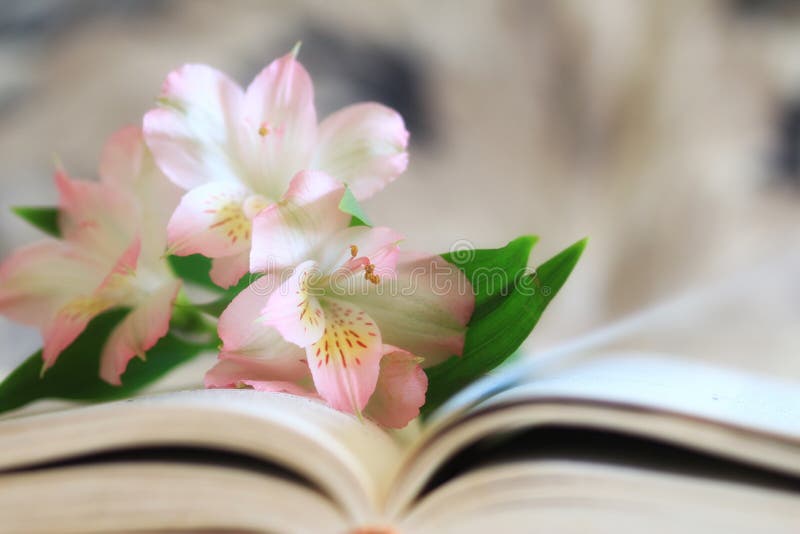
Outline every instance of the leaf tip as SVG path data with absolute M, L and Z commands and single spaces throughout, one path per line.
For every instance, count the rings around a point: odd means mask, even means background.
M 539 242 L 540 238 L 538 235 L 532 234 L 527 234 L 529 235 L 524 235 L 517 238 L 510 243 L 515 243 L 524 244 L 531 249 Z

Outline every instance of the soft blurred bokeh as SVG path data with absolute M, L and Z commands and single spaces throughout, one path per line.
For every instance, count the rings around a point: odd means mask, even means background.
M 478 0 L 370 2 L 361 1 L 4 0 L 0 12 L 0 256 L 38 235 L 7 212 L 10 205 L 50 204 L 56 199 L 51 177 L 55 156 L 76 176 L 92 177 L 104 139 L 122 124 L 137 123 L 151 105 L 167 72 L 185 62 L 204 62 L 226 71 L 245 84 L 264 66 L 302 40 L 301 59 L 314 79 L 320 116 L 355 101 L 378 100 L 401 111 L 412 134 L 410 168 L 404 176 L 365 206 L 372 219 L 408 234 L 410 247 L 442 252 L 464 238 L 479 247 L 497 246 L 522 233 L 542 235 L 533 260 L 540 261 L 584 235 L 592 239 L 580 267 L 529 342 L 532 349 L 543 348 L 690 290 L 700 290 L 766 262 L 774 267 L 763 284 L 749 282 L 717 308 L 695 307 L 692 321 L 662 338 L 673 343 L 703 334 L 701 357 L 772 373 L 800 377 L 800 159 L 800 3 L 788 0 L 618 0 L 488 1 Z M 2 370 L 37 345 L 37 333 L 0 322 Z M 760 323 L 745 316 L 732 326 L 722 316 L 755 310 Z

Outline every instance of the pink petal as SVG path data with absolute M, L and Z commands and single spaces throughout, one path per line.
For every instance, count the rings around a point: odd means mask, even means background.
M 348 226 L 351 217 L 339 210 L 339 204 L 344 193 L 344 187 L 324 173 L 305 171 L 298 174 L 293 178 L 289 188 L 281 202 L 270 206 L 257 215 L 253 221 L 253 242 L 250 261 L 250 272 L 266 272 L 294 267 L 301 262 L 313 258 L 313 253 L 329 236 Z
M 232 183 L 216 182 L 200 186 L 186 193 L 171 218 L 167 229 L 170 251 L 178 256 L 199 253 L 212 258 L 229 256 L 249 250 L 250 244 L 251 223 L 244 212 L 243 205 L 248 191 L 242 186 Z
M 370 291 L 359 291 L 342 298 L 364 309 L 376 321 L 385 342 L 409 351 L 418 356 L 425 358 L 424 367 L 430 366 L 462 353 L 466 328 L 474 308 L 474 295 L 472 286 L 460 270 L 437 256 L 428 256 L 401 252 L 396 266 L 396 279 L 382 280 L 379 286 L 365 286 Z
M 238 132 L 243 95 L 241 88 L 223 73 L 204 65 L 186 65 L 169 74 L 163 85 L 158 108 L 147 113 L 144 118 L 144 134 L 146 142 L 163 172 L 177 185 L 187 190 L 205 184 L 216 181 L 237 182 L 241 180 L 232 159 L 236 154 Z
M 237 295 L 220 317 L 218 325 L 218 333 L 223 343 L 220 354 L 220 359 L 237 361 L 248 367 L 254 373 L 245 377 L 254 379 L 290 381 L 309 374 L 303 350 L 295 345 L 284 340 L 277 330 L 264 324 L 261 318 L 261 312 L 270 296 L 277 286 L 277 280 L 271 280 L 272 276 L 266 275 L 257 280 Z
M 216 363 L 214 367 L 206 373 L 205 384 L 207 388 L 225 388 L 240 387 L 247 382 L 293 383 L 307 390 L 313 391 L 313 385 L 308 367 L 305 363 L 303 351 L 295 346 L 291 350 L 292 358 L 282 360 L 278 358 L 260 358 L 228 353 Z
M 379 191 L 405 171 L 408 161 L 408 155 L 406 151 L 409 136 L 401 116 L 393 110 L 377 103 L 361 103 L 344 108 L 325 119 L 320 126 L 318 146 L 314 167 L 327 172 L 350 187 L 355 197 L 359 199 L 367 198 Z
M 248 271 L 250 253 L 246 250 L 234 255 L 217 258 L 212 259 L 212 266 L 209 274 L 212 281 L 219 286 L 225 289 L 237 284 L 240 280 Z
M 325 246 L 318 255 L 321 269 L 325 272 L 332 272 L 343 266 L 342 274 L 349 270 L 354 270 L 359 274 L 363 273 L 363 265 L 368 264 L 374 265 L 376 274 L 381 277 L 393 277 L 399 252 L 398 243 L 404 239 L 403 235 L 387 227 L 371 227 L 357 226 L 341 230 L 326 240 Z
M 381 335 L 373 320 L 360 309 L 347 303 L 332 299 L 325 299 L 325 329 L 322 337 L 306 349 L 307 359 L 317 391 L 334 408 L 345 412 L 358 413 L 365 407 L 374 390 L 378 377 L 382 348 Z
M 111 263 L 120 255 L 137 232 L 141 221 L 141 216 L 134 198 L 123 190 L 104 183 L 79 181 L 70 179 L 63 171 L 57 171 L 55 177 L 55 181 L 60 194 L 60 229 L 65 240 L 78 244 L 99 257 L 103 257 Z
M 267 392 L 286 393 L 311 398 L 320 398 L 313 390 L 308 390 L 293 382 L 267 381 L 243 380 L 242 379 L 241 384 L 262 392 Z
M 313 389 L 307 366 L 303 376 L 298 376 L 297 380 L 275 380 L 275 374 L 270 372 L 269 368 L 259 364 L 259 360 L 241 358 L 221 360 L 205 374 L 205 388 L 235 388 L 248 386 L 259 391 L 270 392 L 284 392 L 307 397 L 318 397 Z
M 322 308 L 318 300 L 314 295 L 309 293 L 309 279 L 320 275 L 315 262 L 309 260 L 299 265 L 288 279 L 282 283 L 280 287 L 270 295 L 266 305 L 260 313 L 264 324 L 275 328 L 282 335 L 284 339 L 301 347 L 306 347 L 320 339 L 325 329 L 325 319 Z
M 89 294 L 85 293 L 72 298 L 59 309 L 54 319 L 47 324 L 43 330 L 44 343 L 43 354 L 46 369 L 52 365 L 63 350 L 70 345 L 85 328 L 90 320 L 99 314 L 115 306 L 123 306 L 128 304 L 127 300 L 130 296 L 130 283 L 135 273 L 141 248 L 140 240 L 137 235 L 129 244 L 106 275 L 99 281 L 99 285 Z
M 104 279 L 98 288 L 98 292 L 107 289 L 116 290 L 116 287 L 109 287 L 114 285 L 118 282 L 118 277 L 126 277 L 135 274 L 141 250 L 141 239 L 137 234 L 117 260 L 110 272 Z
M 393 428 L 402 428 L 419 415 L 419 410 L 425 402 L 425 396 L 428 384 L 427 376 L 419 364 L 421 359 L 407 352 L 385 344 L 384 353 L 380 366 L 380 372 L 375 391 L 365 410 L 366 415 L 384 427 Z
M 159 264 L 166 248 L 167 240 L 167 225 L 182 195 L 182 191 L 167 179 L 156 166 L 151 154 L 145 145 L 141 128 L 129 126 L 114 133 L 107 142 L 102 153 L 99 172 L 104 183 L 128 192 L 137 202 L 140 210 L 146 210 L 147 217 L 142 217 L 141 228 L 143 238 L 142 247 L 143 261 L 145 265 L 152 266 Z
M 171 280 L 146 297 L 141 303 L 132 310 L 114 330 L 103 349 L 100 362 L 100 375 L 102 379 L 113 385 L 121 385 L 120 376 L 124 373 L 130 360 L 135 356 L 143 358 L 147 350 L 151 348 L 167 333 L 172 312 L 172 307 L 181 285 L 181 280 Z
M 99 173 L 103 181 L 129 188 L 135 184 L 142 172 L 142 165 L 147 149 L 144 143 L 142 132 L 140 128 L 135 126 L 129 126 L 116 131 L 107 141 L 100 158 Z
M 309 167 L 316 136 L 317 124 L 312 82 L 308 74 L 301 64 L 295 60 L 294 54 L 290 53 L 274 61 L 256 76 L 245 92 L 243 115 L 243 131 L 239 135 L 243 147 L 242 155 L 246 161 L 246 165 L 252 172 L 255 189 L 263 193 L 272 192 L 273 199 L 280 196 L 292 177 L 298 172 Z
M 62 241 L 44 240 L 18 249 L 0 265 L 0 313 L 16 321 L 41 328 L 45 328 L 55 316 L 59 309 L 69 301 L 81 295 L 90 295 L 107 274 L 105 262 L 99 262 L 92 256 Z
M 89 321 L 99 314 L 117 305 L 124 306 L 129 295 L 128 285 L 135 271 L 140 251 L 140 241 L 137 237 L 131 242 L 96 288 L 89 294 L 81 294 L 71 299 L 60 308 L 53 319 L 42 330 L 44 340 L 43 357 L 45 370 L 52 366 L 62 351 L 69 346 L 86 327 Z
M 83 331 L 93 317 L 106 309 L 101 302 L 91 298 L 74 300 L 59 312 L 46 328 L 42 330 L 43 343 L 42 356 L 44 364 L 43 372 L 51 367 L 56 361 L 58 357 Z

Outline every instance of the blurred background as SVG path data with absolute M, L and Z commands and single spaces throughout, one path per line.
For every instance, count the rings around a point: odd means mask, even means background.
M 300 59 L 312 74 L 320 117 L 353 101 L 376 100 L 398 109 L 412 134 L 408 173 L 364 206 L 374 220 L 408 234 L 410 247 L 444 253 L 456 240 L 470 240 L 477 247 L 494 247 L 527 232 L 543 236 L 531 260 L 536 264 L 585 235 L 591 242 L 577 270 L 528 343 L 536 351 L 687 293 L 707 295 L 663 315 L 683 320 L 658 332 L 638 331 L 640 345 L 800 379 L 800 2 L 785 0 L 554 0 L 357 2 L 353 1 L 3 0 L 0 15 L 0 257 L 38 235 L 7 212 L 10 205 L 53 204 L 52 168 L 56 155 L 74 175 L 92 178 L 103 141 L 120 126 L 140 122 L 168 72 L 186 62 L 208 62 L 246 85 L 261 68 L 302 40 Z M 38 334 L 0 321 L 0 373 L 38 346 Z

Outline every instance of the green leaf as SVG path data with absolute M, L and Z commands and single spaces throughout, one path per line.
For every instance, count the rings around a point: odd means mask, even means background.
M 490 312 L 512 291 L 518 278 L 527 274 L 527 263 L 531 251 L 538 241 L 538 236 L 529 235 L 520 237 L 508 243 L 505 247 L 498 249 L 461 249 L 442 255 L 445 260 L 461 269 L 473 285 L 473 289 L 475 293 L 475 310 L 472 317 L 472 322 Z
M 345 213 L 351 215 L 351 219 L 350 226 L 372 226 L 371 223 L 361 207 L 359 203 L 352 193 L 349 187 L 346 187 L 344 195 L 339 204 L 339 209 Z
M 39 207 L 17 206 L 11 208 L 12 212 L 33 226 L 47 234 L 56 237 L 62 237 L 58 223 L 58 209 L 55 207 Z
M 429 382 L 426 404 L 422 407 L 422 414 L 427 415 L 464 387 L 506 361 L 520 346 L 530 334 L 544 311 L 564 284 L 577 263 L 586 245 L 586 240 L 581 240 L 538 267 L 535 272 L 515 277 L 514 289 L 501 298 L 484 298 L 480 305 L 476 305 L 476 311 L 467 330 L 463 355 L 459 357 L 454 357 L 436 366 L 426 369 Z M 468 277 L 476 272 L 471 266 L 461 266 Z M 506 267 L 510 265 L 512 255 L 508 255 Z M 505 248 L 493 252 L 498 257 Z M 492 306 L 488 312 L 480 308 Z M 483 255 L 484 260 L 491 259 Z
M 209 275 L 212 263 L 211 259 L 199 254 L 180 256 L 171 255 L 167 256 L 167 260 L 174 274 L 186 282 L 219 292 L 224 291 L 212 281 Z
M 211 342 L 199 343 L 187 341 L 170 332 L 146 353 L 147 362 L 134 358 L 121 378 L 122 386 L 113 386 L 99 379 L 100 355 L 104 344 L 113 328 L 124 318 L 128 310 L 116 309 L 100 315 L 91 321 L 84 332 L 61 354 L 55 364 L 40 377 L 42 366 L 41 351 L 36 352 L 15 369 L 0 385 L 0 413 L 21 407 L 35 400 L 57 398 L 84 401 L 101 401 L 124 398 L 152 383 L 172 369 L 196 356 L 202 351 L 214 348 Z
M 225 295 L 213 301 L 205 303 L 193 305 L 193 308 L 200 311 L 215 317 L 219 317 L 222 313 L 225 310 L 236 295 Z
M 192 305 L 191 307 L 217 317 L 240 292 L 246 288 L 260 276 L 260 274 L 247 274 L 235 285 L 227 289 L 217 286 L 211 279 L 209 275 L 212 260 L 199 254 L 185 256 L 168 256 L 167 259 L 175 275 L 187 282 L 218 293 L 219 297 L 211 302 Z

